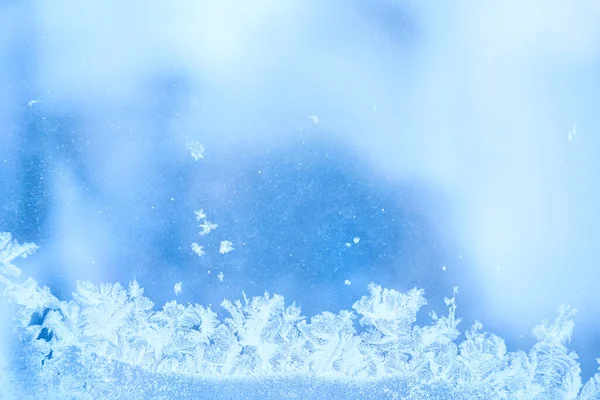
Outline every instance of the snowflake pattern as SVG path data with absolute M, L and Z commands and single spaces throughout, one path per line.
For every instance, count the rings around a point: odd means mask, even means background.
M 386 386 L 379 393 L 401 398 L 572 399 L 596 399 L 600 397 L 600 372 L 582 384 L 577 355 L 565 347 L 572 334 L 575 311 L 567 306 L 559 306 L 557 318 L 552 322 L 544 321 L 533 330 L 537 342 L 528 353 L 521 351 L 510 352 L 501 338 L 484 330 L 478 321 L 461 336 L 456 315 L 456 288 L 452 297 L 445 299 L 447 314 L 441 317 L 432 312 L 430 325 L 416 325 L 417 313 L 426 303 L 422 289 L 403 293 L 371 284 L 368 294 L 353 304 L 353 311 L 327 312 L 306 319 L 295 304 L 285 306 L 283 296 L 267 294 L 235 301 L 224 300 L 221 305 L 230 316 L 220 320 L 210 307 L 194 304 L 182 305 L 172 300 L 157 310 L 134 279 L 126 289 L 117 283 L 96 285 L 80 281 L 71 300 L 60 300 L 30 278 L 23 280 L 18 278 L 20 271 L 12 262 L 31 253 L 36 246 L 16 244 L 7 233 L 0 236 L 0 285 L 4 299 L 13 303 L 17 310 L 14 333 L 22 347 L 21 368 L 34 378 L 29 385 L 48 398 L 74 397 L 81 398 L 139 398 L 142 388 L 133 383 L 143 375 L 152 391 L 161 390 L 153 381 L 164 382 L 162 376 L 180 377 L 169 382 L 175 393 L 186 378 L 215 379 L 239 377 L 314 377 L 383 385 L 395 381 L 393 390 Z

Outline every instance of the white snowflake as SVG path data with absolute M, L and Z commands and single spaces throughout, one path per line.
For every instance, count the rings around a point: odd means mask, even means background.
M 174 285 L 174 291 L 175 295 L 179 295 L 182 291 L 182 282 L 179 282 Z
M 358 237 L 354 237 L 353 242 L 356 244 L 358 244 L 360 240 L 360 238 Z
M 351 285 L 351 281 L 350 281 L 346 279 L 344 282 L 345 285 L 350 286 Z
M 203 249 L 205 247 L 198 244 L 199 243 L 194 242 L 191 246 L 192 250 L 195 253 L 199 256 L 203 256 L 205 253 Z
M 227 240 L 223 240 L 225 241 L 221 241 L 220 246 L 219 252 L 222 254 L 226 254 L 234 250 L 234 247 L 232 242 Z
M 194 212 L 196 216 L 196 220 L 198 221 L 202 221 L 200 220 L 206 219 L 206 215 L 203 209 L 201 209 L 194 211 Z
M 214 230 L 219 226 L 206 220 L 204 220 L 202 224 L 201 224 L 198 226 L 202 229 L 199 233 L 200 236 L 203 236 L 209 233 Z
M 217 276 L 220 282 L 223 282 L 224 276 L 223 272 L 221 270 Z

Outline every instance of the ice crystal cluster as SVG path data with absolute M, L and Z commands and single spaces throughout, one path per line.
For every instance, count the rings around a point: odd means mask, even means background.
M 478 322 L 461 334 L 458 329 L 455 298 L 446 299 L 448 314 L 440 317 L 433 314 L 430 326 L 415 325 L 417 314 L 426 301 L 421 290 L 414 289 L 404 294 L 372 284 L 368 293 L 353 305 L 353 311 L 325 312 L 309 318 L 302 316 L 299 307 L 285 304 L 282 296 L 269 294 L 240 301 L 224 300 L 221 306 L 225 317 L 219 318 L 211 308 L 196 304 L 182 305 L 172 300 L 157 310 L 134 279 L 126 288 L 117 283 L 96 285 L 80 281 L 71 300 L 60 299 L 30 278 L 19 279 L 20 271 L 13 263 L 16 258 L 28 255 L 37 248 L 31 244 L 18 245 L 8 233 L 0 233 L 0 285 L 4 306 L 14 308 L 13 335 L 15 347 L 8 355 L 12 369 L 5 371 L 1 390 L 21 398 L 216 398 L 214 391 L 222 398 L 346 398 L 349 389 L 355 398 L 599 399 L 600 374 L 582 384 L 577 356 L 565 347 L 573 328 L 573 310 L 566 306 L 560 307 L 555 322 L 545 322 L 533 329 L 538 341 L 529 352 L 508 352 L 502 338 L 485 331 Z

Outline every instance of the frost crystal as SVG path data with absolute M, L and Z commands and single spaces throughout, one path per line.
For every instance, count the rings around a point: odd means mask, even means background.
M 359 243 L 360 239 L 359 237 L 355 237 L 353 240 L 354 243 L 357 244 Z
M 71 300 L 60 300 L 30 278 L 24 281 L 18 279 L 18 269 L 10 262 L 32 252 L 36 246 L 16 244 L 9 234 L 0 234 L 0 287 L 2 295 L 16 311 L 13 330 L 21 352 L 14 356 L 15 369 L 2 372 L 21 374 L 23 391 L 10 398 L 215 398 L 200 395 L 209 381 L 220 382 L 219 391 L 227 385 L 225 378 L 246 378 L 233 381 L 239 397 L 240 385 L 267 379 L 308 379 L 308 384 L 315 385 L 320 381 L 311 378 L 327 378 L 328 382 L 354 380 L 357 390 L 364 387 L 367 392 L 358 398 L 547 399 L 600 399 L 600 373 L 583 385 L 577 355 L 565 347 L 573 331 L 574 310 L 562 305 L 554 322 L 543 322 L 533 330 L 538 341 L 528 353 L 521 351 L 509 352 L 501 338 L 484 330 L 478 321 L 461 336 L 459 331 L 455 297 L 446 298 L 447 315 L 433 315 L 430 325 L 416 325 L 417 313 L 426 303 L 422 290 L 414 289 L 404 294 L 371 283 L 368 294 L 353 304 L 353 311 L 327 312 L 306 319 L 295 305 L 285 305 L 283 296 L 267 294 L 235 301 L 224 300 L 221 306 L 229 315 L 221 320 L 210 308 L 195 304 L 183 305 L 171 300 L 158 310 L 143 294 L 143 289 L 133 280 L 126 289 L 117 283 L 97 285 L 79 281 Z
M 19 245 L 12 241 L 12 236 L 8 233 L 0 232 L 0 274 L 14 277 L 18 277 L 21 272 L 17 267 L 12 264 L 12 261 L 20 257 L 26 258 L 29 255 L 33 253 L 38 249 L 37 245 L 30 243 L 26 243 L 22 245 Z
M 206 150 L 204 146 L 199 142 L 192 142 L 187 144 L 187 149 L 191 152 L 191 156 L 197 161 L 201 159 L 204 159 L 204 151 Z
M 234 250 L 234 247 L 232 242 L 227 240 L 223 240 L 225 241 L 221 241 L 220 246 L 219 252 L 222 254 L 226 254 Z
M 192 251 L 201 257 L 201 255 L 202 257 L 205 253 L 203 249 L 205 247 L 198 244 L 198 243 L 194 242 L 191 246 Z
M 194 211 L 194 212 L 196 216 L 196 220 L 198 221 L 202 221 L 200 220 L 206 219 L 206 215 L 203 209 L 201 209 Z
M 206 220 L 205 220 L 198 226 L 202 229 L 201 230 L 199 233 L 200 236 L 203 236 L 209 233 L 217 228 L 219 226 L 216 224 L 214 224 Z
M 179 295 L 182 291 L 182 282 L 179 282 L 174 285 L 174 291 L 175 295 Z
M 209 233 L 218 227 L 218 225 L 212 223 L 207 220 L 207 218 L 206 214 L 203 209 L 199 209 L 199 210 L 194 211 L 196 218 L 197 221 L 200 222 L 199 227 L 202 229 L 199 233 L 200 236 L 203 236 Z
M 573 124 L 573 128 L 570 130 L 569 131 L 567 137 L 568 135 L 568 140 L 571 141 L 574 139 L 577 133 L 576 126 L 576 124 Z
M 220 282 L 223 282 L 224 276 L 223 272 L 221 270 L 217 276 Z

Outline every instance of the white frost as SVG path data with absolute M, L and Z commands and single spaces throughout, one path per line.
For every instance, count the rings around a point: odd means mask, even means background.
M 174 291 L 175 295 L 179 295 L 182 291 L 182 282 L 179 282 L 174 285 Z
M 232 242 L 227 240 L 223 240 L 225 241 L 221 241 L 220 246 L 219 252 L 222 254 L 226 254 L 234 250 L 234 247 Z
M 199 256 L 203 256 L 205 253 L 203 249 L 205 247 L 198 244 L 199 243 L 194 242 L 191 246 L 193 252 L 197 254 Z
M 201 224 L 198 226 L 202 229 L 201 230 L 199 233 L 200 236 L 203 236 L 209 233 L 214 230 L 219 226 L 206 220 L 204 220 L 202 224 Z
M 576 354 L 566 347 L 573 331 L 575 310 L 567 306 L 559 306 L 557 318 L 553 322 L 544 321 L 533 330 L 537 343 L 528 351 L 508 351 L 502 338 L 483 330 L 483 325 L 477 321 L 463 333 L 458 330 L 459 319 L 456 315 L 456 288 L 451 298 L 445 299 L 447 314 L 441 317 L 433 313 L 430 324 L 416 325 L 417 315 L 426 302 L 421 289 L 403 293 L 371 284 L 367 295 L 353 304 L 352 311 L 324 312 L 306 319 L 295 304 L 285 306 L 283 296 L 267 294 L 238 301 L 224 300 L 221 305 L 230 316 L 221 320 L 211 308 L 196 304 L 185 305 L 172 301 L 159 308 L 143 295 L 143 289 L 133 280 L 127 289 L 118 283 L 97 285 L 81 281 L 71 299 L 61 300 L 32 279 L 17 279 L 19 269 L 10 262 L 31 252 L 33 245 L 19 245 L 7 234 L 0 233 L 0 295 L 16 310 L 12 331 L 20 347 L 19 368 L 32 384 L 31 391 L 57 394 L 54 398 L 148 398 L 152 393 L 140 397 L 140 378 L 150 383 L 170 375 L 168 383 L 177 397 L 177 388 L 189 390 L 195 379 L 248 378 L 252 379 L 298 377 L 359 382 L 385 386 L 402 392 L 392 398 L 513 399 L 600 399 L 600 372 L 583 384 Z M 174 287 L 176 293 L 181 291 L 181 282 Z
M 196 220 L 198 221 L 202 221 L 200 220 L 206 219 L 206 215 L 203 209 L 201 209 L 194 211 L 194 212 L 196 216 Z
M 203 236 L 211 232 L 219 226 L 207 220 L 207 216 L 203 209 L 199 209 L 199 210 L 194 211 L 196 218 L 197 221 L 200 222 L 199 227 L 201 229 L 199 233 L 197 233 L 201 236 Z
M 204 151 L 206 150 L 204 146 L 199 142 L 191 142 L 187 144 L 187 149 L 191 152 L 191 156 L 197 161 L 201 159 L 204 159 Z

